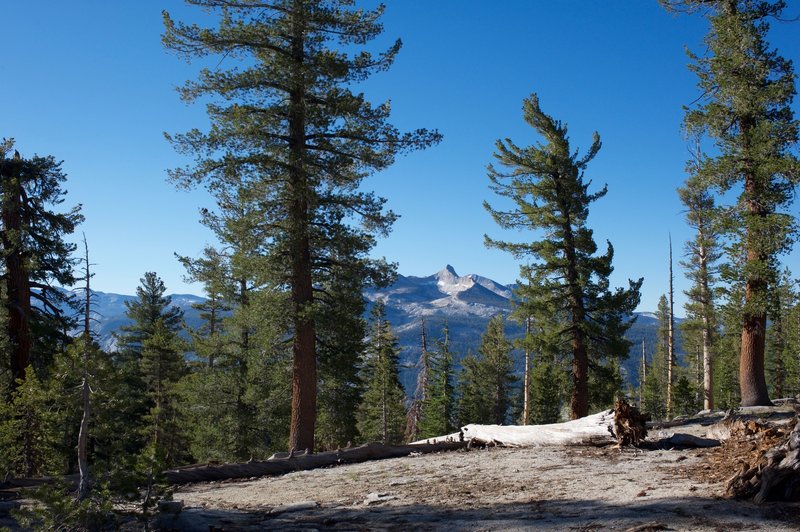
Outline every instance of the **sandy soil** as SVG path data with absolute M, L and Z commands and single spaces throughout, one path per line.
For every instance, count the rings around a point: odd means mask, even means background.
M 741 530 L 800 530 L 800 505 L 774 503 L 761 506 L 723 498 L 724 483 L 709 471 L 713 450 L 647 450 L 588 447 L 543 447 L 522 449 L 491 448 L 409 457 L 293 473 L 279 477 L 180 486 L 173 498 L 185 501 L 185 511 L 162 522 L 163 526 L 183 530 L 293 530 L 681 530 L 704 531 Z M 680 431 L 705 436 L 707 423 L 680 427 Z M 665 435 L 651 434 L 650 440 Z

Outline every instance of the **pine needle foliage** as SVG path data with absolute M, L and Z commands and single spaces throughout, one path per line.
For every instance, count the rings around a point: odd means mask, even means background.
M 406 422 L 405 393 L 399 380 L 398 361 L 400 350 L 385 314 L 385 305 L 379 300 L 374 305 L 371 315 L 370 333 L 365 352 L 361 373 L 364 389 L 364 393 L 357 413 L 357 427 L 362 441 L 375 441 L 387 444 L 397 444 L 403 440 Z
M 792 102 L 796 92 L 795 77 L 792 62 L 779 55 L 768 43 L 769 19 L 779 18 L 786 5 L 785 1 L 723 0 L 662 0 L 668 9 L 703 12 L 711 25 L 705 41 L 708 52 L 702 56 L 688 53 L 693 62 L 690 68 L 697 76 L 701 97 L 687 111 L 684 124 L 687 132 L 711 142 L 716 153 L 700 161 L 696 178 L 702 185 L 722 196 L 736 196 L 736 200 L 719 210 L 720 228 L 727 238 L 729 259 L 740 266 L 736 281 L 743 283 L 744 299 L 740 329 L 741 339 L 739 369 L 742 406 L 771 405 L 765 377 L 765 354 L 767 319 L 771 291 L 777 284 L 779 273 L 778 257 L 789 251 L 797 233 L 797 223 L 790 209 L 800 180 L 800 161 L 793 149 L 797 145 L 800 122 L 793 117 Z
M 387 284 L 394 267 L 369 255 L 378 237 L 387 234 L 396 216 L 385 208 L 385 200 L 364 189 L 363 178 L 392 164 L 397 154 L 438 143 L 440 134 L 422 129 L 402 133 L 389 123 L 390 103 L 372 105 L 354 86 L 391 65 L 402 45 L 399 40 L 377 55 L 363 49 L 383 31 L 379 20 L 385 8 L 355 9 L 352 0 L 278 0 L 268 3 L 233 0 L 189 0 L 189 4 L 204 8 L 218 17 L 218 27 L 208 28 L 177 22 L 165 11 L 163 45 L 185 59 L 219 58 L 216 69 L 203 69 L 196 81 L 188 82 L 180 91 L 185 102 L 205 101 L 211 124 L 209 130 L 167 136 L 180 152 L 196 157 L 193 165 L 171 171 L 173 182 L 182 187 L 204 186 L 209 189 L 232 223 L 242 226 L 260 260 L 251 263 L 265 288 L 285 297 L 286 335 L 290 337 L 292 362 L 292 407 L 289 448 L 314 448 L 317 405 L 318 365 L 341 367 L 340 363 L 319 360 L 338 354 L 335 348 L 325 352 L 318 347 L 337 333 L 325 329 L 338 320 L 322 318 L 328 313 L 345 308 L 354 322 L 363 314 L 362 287 Z M 336 383 L 330 374 L 322 376 L 330 397 L 341 397 L 352 383 Z M 352 358 L 351 345 L 344 351 Z
M 579 418 L 588 415 L 590 404 L 590 366 L 608 368 L 610 359 L 627 357 L 629 345 L 623 336 L 632 323 L 630 315 L 639 303 L 639 289 L 643 280 L 629 281 L 629 288 L 612 290 L 609 285 L 613 258 L 613 247 L 608 242 L 606 252 L 598 256 L 592 230 L 586 225 L 590 204 L 606 195 L 606 186 L 594 193 L 589 192 L 590 182 L 584 181 L 584 171 L 601 147 L 599 135 L 595 133 L 591 147 L 581 156 L 570 147 L 566 126 L 541 111 L 538 97 L 534 94 L 523 102 L 524 118 L 544 140 L 540 144 L 526 147 L 519 146 L 509 139 L 497 140 L 495 158 L 498 164 L 488 166 L 491 190 L 514 203 L 510 210 L 494 209 L 487 201 L 483 204 L 501 228 L 543 231 L 545 238 L 528 243 L 514 243 L 485 238 L 487 246 L 501 249 L 526 262 L 520 269 L 521 282 L 516 292 L 523 314 L 532 317 L 542 325 L 547 323 L 552 330 L 548 335 L 555 343 L 556 350 L 570 352 L 572 361 L 572 379 L 571 418 Z

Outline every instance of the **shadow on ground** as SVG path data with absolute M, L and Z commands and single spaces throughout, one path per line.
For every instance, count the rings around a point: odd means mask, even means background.
M 598 530 L 610 528 L 620 530 L 651 525 L 651 530 L 800 530 L 800 504 L 771 504 L 758 506 L 750 503 L 711 498 L 698 497 L 687 499 L 661 499 L 656 502 L 638 500 L 622 506 L 596 500 L 533 500 L 523 503 L 492 505 L 477 504 L 458 509 L 427 505 L 386 504 L 369 506 L 325 507 L 278 513 L 266 511 L 208 510 L 187 507 L 180 515 L 163 519 L 159 525 L 164 529 L 205 531 L 222 530 L 523 530 Z

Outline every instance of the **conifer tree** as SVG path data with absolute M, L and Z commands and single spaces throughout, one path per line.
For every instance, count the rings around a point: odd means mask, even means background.
M 257 271 L 270 289 L 285 295 L 286 332 L 292 338 L 292 410 L 289 448 L 305 449 L 314 447 L 317 389 L 318 339 L 333 334 L 320 330 L 320 314 L 335 308 L 357 309 L 362 290 L 318 290 L 331 282 L 330 274 L 347 277 L 336 282 L 349 288 L 387 282 L 392 266 L 368 257 L 377 236 L 386 235 L 395 216 L 384 210 L 384 200 L 359 187 L 366 176 L 391 164 L 398 152 L 426 147 L 441 138 L 423 129 L 403 134 L 389 124 L 389 103 L 373 106 L 362 95 L 352 92 L 352 85 L 390 66 L 400 48 L 400 40 L 383 53 L 347 52 L 361 47 L 380 34 L 383 5 L 373 10 L 352 9 L 350 0 L 285 0 L 256 4 L 231 0 L 188 0 L 221 15 L 215 30 L 176 22 L 165 12 L 164 46 L 187 58 L 218 54 L 231 68 L 203 69 L 198 81 L 186 84 L 180 93 L 186 102 L 209 98 L 210 129 L 206 134 L 197 130 L 170 138 L 179 150 L 198 156 L 194 167 L 175 170 L 171 177 L 180 186 L 205 185 L 220 201 L 237 194 L 244 205 L 240 222 L 251 227 L 266 260 Z M 334 297 L 348 298 L 342 305 Z
M 0 144 L 0 243 L 3 254 L 3 303 L 6 313 L 6 329 L 11 348 L 10 361 L 11 386 L 26 378 L 26 367 L 32 362 L 39 373 L 52 361 L 53 356 L 66 342 L 66 332 L 71 316 L 63 312 L 63 308 L 68 306 L 68 297 L 55 286 L 69 286 L 74 283 L 73 270 L 75 245 L 64 240 L 84 218 L 79 213 L 80 205 L 61 213 L 56 209 L 64 200 L 65 191 L 61 187 L 66 178 L 61 170 L 61 166 L 52 156 L 24 158 L 16 151 L 11 155 L 15 141 L 11 139 L 1 139 Z
M 729 409 L 739 406 L 741 399 L 739 377 L 739 364 L 741 348 L 741 336 L 740 332 L 744 299 L 744 291 L 741 283 L 735 283 L 725 287 L 721 291 L 721 304 L 718 311 L 720 327 L 720 334 L 714 345 L 714 404 L 717 409 Z M 727 276 L 724 270 L 733 269 L 727 264 L 723 264 L 723 275 Z
M 161 377 L 152 375 L 152 371 L 162 374 L 163 367 L 159 359 L 164 351 L 172 349 L 178 332 L 183 324 L 183 312 L 177 307 L 171 305 L 171 298 L 165 295 L 166 287 L 155 272 L 146 272 L 137 291 L 137 299 L 125 302 L 127 308 L 126 315 L 133 323 L 120 328 L 121 334 L 117 335 L 117 349 L 116 361 L 120 374 L 120 382 L 115 391 L 120 398 L 117 423 L 119 423 L 117 435 L 127 455 L 137 455 L 150 436 L 146 419 L 151 416 L 158 394 L 150 389 L 153 384 L 164 381 Z M 141 393 L 148 389 L 150 393 Z
M 18 380 L 9 403 L 0 402 L 0 469 L 4 477 L 30 477 L 56 474 L 61 472 L 61 462 L 59 454 L 58 429 L 60 425 L 58 405 L 49 389 L 38 378 L 32 366 L 27 365 L 25 378 Z
M 739 196 L 730 207 L 722 209 L 722 228 L 730 239 L 732 257 L 744 256 L 743 268 L 744 302 L 741 324 L 741 344 L 739 374 L 742 406 L 771 405 L 765 378 L 765 347 L 769 291 L 777 281 L 778 257 L 789 250 L 797 230 L 794 217 L 789 211 L 800 176 L 800 161 L 791 150 L 798 140 L 798 121 L 794 118 L 791 105 L 796 89 L 792 63 L 779 55 L 768 43 L 769 17 L 779 17 L 786 5 L 785 1 L 717 0 L 661 0 L 668 8 L 690 10 L 703 9 L 710 23 L 710 31 L 705 40 L 709 53 L 705 56 L 690 55 L 694 63 L 690 68 L 697 76 L 702 95 L 698 103 L 686 112 L 685 127 L 691 134 L 701 134 L 712 140 L 720 155 L 703 159 L 697 173 L 697 179 L 723 196 L 734 189 Z
M 718 232 L 714 223 L 715 211 L 714 197 L 695 179 L 690 178 L 684 187 L 678 190 L 680 198 L 686 209 L 686 218 L 688 223 L 695 231 L 694 239 L 686 243 L 686 260 L 681 263 L 686 269 L 687 275 L 692 284 L 689 290 L 685 292 L 688 298 L 686 309 L 688 322 L 697 324 L 701 337 L 703 377 L 703 408 L 709 410 L 713 409 L 713 345 L 716 332 L 715 289 L 718 273 L 718 262 L 722 256 Z M 695 172 L 701 163 L 702 157 L 699 153 L 689 167 Z
M 511 404 L 512 389 L 517 380 L 513 373 L 512 345 L 505 336 L 503 315 L 498 314 L 490 320 L 482 337 L 477 356 L 469 354 L 462 361 L 462 370 L 459 381 L 459 425 L 472 423 L 485 424 L 506 424 Z
M 668 388 L 667 383 L 669 374 L 668 370 L 669 358 L 669 304 L 666 296 L 662 295 L 659 299 L 656 314 L 658 321 L 658 326 L 656 334 L 656 343 L 651 364 L 648 368 L 644 393 L 644 410 L 652 415 L 653 419 L 666 419 L 670 416 L 667 407 L 667 398 Z
M 417 383 L 408 409 L 406 429 L 406 440 L 410 442 L 418 440 L 420 433 L 420 422 L 422 407 L 423 403 L 426 401 L 432 369 L 431 359 L 432 357 L 428 349 L 428 343 L 424 317 L 420 321 L 420 332 L 421 348 L 420 355 L 417 365 Z
M 593 144 L 581 158 L 570 146 L 565 125 L 542 112 L 537 96 L 534 94 L 523 103 L 524 119 L 545 139 L 542 144 L 521 148 L 508 139 L 497 141 L 495 157 L 501 167 L 488 166 L 492 190 L 501 196 L 511 199 L 517 206 L 510 211 L 494 210 L 488 203 L 484 204 L 501 228 L 543 229 L 548 238 L 526 244 L 503 242 L 486 237 L 486 245 L 508 251 L 517 258 L 535 259 L 519 269 L 522 281 L 515 293 L 522 305 L 534 304 L 534 308 L 524 312 L 543 323 L 550 323 L 554 332 L 551 336 L 562 346 L 568 343 L 572 361 L 572 379 L 571 418 L 587 416 L 589 409 L 589 378 L 590 360 L 598 367 L 597 361 L 627 356 L 628 346 L 622 335 L 631 326 L 630 315 L 638 304 L 641 281 L 630 281 L 627 289 L 610 290 L 608 278 L 612 271 L 613 248 L 609 242 L 606 253 L 598 256 L 591 229 L 586 226 L 589 205 L 606 194 L 606 187 L 592 194 L 588 192 L 590 182 L 584 182 L 584 171 L 601 147 L 599 136 L 595 134 Z M 537 309 L 546 312 L 542 315 L 534 314 Z
M 532 366 L 530 398 L 531 406 L 529 424 L 545 424 L 558 422 L 561 416 L 563 379 L 561 375 L 560 368 L 552 356 L 543 355 L 537 356 L 535 362 Z
M 406 421 L 405 394 L 399 380 L 398 367 L 399 347 L 385 314 L 385 306 L 381 300 L 374 304 L 371 314 L 372 323 L 365 353 L 361 376 L 364 383 L 364 393 L 358 411 L 358 431 L 364 441 L 378 441 L 385 444 L 397 444 L 403 439 Z
M 449 328 L 445 323 L 441 338 L 437 340 L 435 350 L 430 355 L 427 367 L 428 375 L 425 381 L 425 391 L 422 401 L 420 411 L 419 438 L 422 439 L 452 433 L 454 429 L 455 413 L 455 398 L 453 356 L 450 350 Z
M 770 377 L 770 389 L 774 397 L 778 398 L 787 397 L 793 397 L 800 392 L 800 383 L 798 370 L 800 369 L 800 344 L 798 334 L 800 330 L 800 311 L 797 287 L 798 282 L 791 278 L 790 271 L 785 269 L 773 296 L 773 301 L 769 314 L 771 324 L 767 332 L 767 366 Z

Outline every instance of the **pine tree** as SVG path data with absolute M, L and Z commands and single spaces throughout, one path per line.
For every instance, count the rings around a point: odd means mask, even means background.
M 421 349 L 419 359 L 417 363 L 417 383 L 408 410 L 406 428 L 406 440 L 410 442 L 418 440 L 420 435 L 420 424 L 422 405 L 426 400 L 429 389 L 429 385 L 432 368 L 431 360 L 432 356 L 428 348 L 427 334 L 424 317 L 420 321 L 420 345 Z
M 791 150 L 798 140 L 798 121 L 794 119 L 791 105 L 796 89 L 792 63 L 770 48 L 766 39 L 769 30 L 768 17 L 779 17 L 786 5 L 784 1 L 756 2 L 749 0 L 661 0 L 672 9 L 705 9 L 711 28 L 705 40 L 709 55 L 702 57 L 690 54 L 702 97 L 686 114 L 685 127 L 691 134 L 702 134 L 713 141 L 719 156 L 705 158 L 698 169 L 697 179 L 723 196 L 733 190 L 738 191 L 738 199 L 728 208 L 721 209 L 723 230 L 731 240 L 731 257 L 745 256 L 743 265 L 744 301 L 741 329 L 739 376 L 743 406 L 770 405 L 764 370 L 765 337 L 770 288 L 776 285 L 779 255 L 789 251 L 797 229 L 794 217 L 789 211 L 800 176 L 800 162 Z
M 714 368 L 714 403 L 717 409 L 729 409 L 739 406 L 741 399 L 739 376 L 739 354 L 741 350 L 741 336 L 740 332 L 744 302 L 744 291 L 742 285 L 737 282 L 722 289 L 722 303 L 719 309 L 720 335 L 714 345 L 714 358 L 716 362 Z M 723 265 L 726 271 L 730 265 Z
M 701 339 L 703 378 L 702 387 L 703 393 L 703 409 L 710 410 L 714 408 L 713 397 L 713 345 L 716 332 L 715 289 L 718 273 L 717 265 L 722 256 L 718 232 L 714 223 L 715 214 L 715 203 L 713 197 L 696 179 L 690 178 L 684 187 L 678 190 L 680 198 L 687 210 L 686 215 L 687 222 L 695 231 L 695 238 L 686 244 L 686 260 L 682 263 L 692 284 L 689 290 L 684 291 L 688 298 L 686 309 L 688 322 L 695 324 L 700 333 Z M 699 152 L 689 166 L 690 172 L 694 175 L 701 165 L 702 156 Z
M 644 410 L 649 413 L 655 419 L 666 419 L 670 416 L 667 408 L 668 378 L 669 351 L 668 342 L 669 328 L 668 324 L 669 316 L 669 306 L 666 296 L 662 295 L 659 299 L 656 315 L 658 322 L 658 327 L 656 335 L 656 343 L 651 364 L 648 368 L 644 392 Z
M 126 454 L 133 456 L 138 454 L 149 439 L 146 421 L 155 405 L 156 395 L 141 392 L 149 389 L 152 383 L 161 379 L 150 374 L 151 370 L 161 371 L 160 362 L 154 362 L 154 357 L 162 356 L 158 350 L 171 350 L 175 338 L 183 323 L 183 312 L 177 307 L 171 305 L 171 298 L 165 295 L 166 287 L 155 272 L 146 272 L 137 291 L 137 299 L 126 302 L 126 316 L 132 323 L 120 328 L 121 334 L 116 336 L 118 352 L 115 361 L 120 374 L 120 381 L 115 391 L 119 398 L 118 426 L 117 437 Z
M 563 378 L 561 376 L 560 368 L 552 357 L 539 356 L 532 367 L 530 399 L 531 403 L 529 424 L 547 424 L 557 422 L 561 419 Z
M 774 293 L 769 315 L 771 324 L 767 332 L 767 366 L 770 379 L 770 390 L 773 396 L 778 398 L 787 397 L 792 397 L 800 392 L 798 377 L 798 362 L 800 362 L 800 352 L 797 348 L 800 343 L 797 334 L 800 327 L 800 314 L 798 306 L 799 299 L 797 289 L 797 281 L 791 278 L 790 272 L 787 268 L 783 273 Z
M 489 424 L 503 424 L 507 422 L 510 408 L 513 387 L 517 380 L 513 373 L 512 345 L 505 336 L 503 315 L 498 314 L 490 320 L 482 337 L 477 356 L 469 354 L 462 361 L 462 370 L 459 381 L 459 425 L 465 425 L 470 423 Z
M 280 294 L 266 289 L 267 282 L 261 272 L 267 265 L 267 259 L 262 256 L 263 244 L 257 225 L 259 217 L 246 213 L 252 206 L 240 198 L 245 191 L 237 190 L 233 197 L 218 196 L 218 212 L 202 210 L 203 223 L 212 229 L 223 246 L 221 250 L 206 248 L 201 258 L 178 257 L 186 268 L 191 280 L 203 283 L 207 294 L 213 294 L 230 311 L 215 328 L 216 337 L 209 335 L 201 340 L 201 348 L 213 350 L 214 367 L 197 369 L 181 383 L 182 421 L 195 460 L 241 461 L 256 457 L 266 458 L 288 435 L 291 375 L 287 373 L 290 355 L 283 341 L 286 324 L 284 297 Z
M 382 31 L 379 21 L 384 6 L 372 10 L 352 9 L 350 0 L 286 0 L 256 5 L 232 0 L 188 1 L 221 14 L 218 29 L 176 23 L 166 12 L 164 42 L 168 48 L 188 58 L 217 54 L 230 62 L 241 58 L 241 68 L 203 70 L 198 81 L 188 83 L 181 92 L 186 102 L 209 98 L 210 129 L 206 134 L 197 130 L 170 138 L 181 151 L 197 153 L 199 159 L 193 168 L 174 170 L 172 177 L 179 186 L 206 185 L 220 202 L 237 195 L 243 206 L 241 222 L 251 227 L 267 262 L 258 268 L 269 289 L 283 293 L 288 301 L 285 310 L 289 323 L 285 330 L 292 338 L 292 410 L 289 448 L 313 448 L 315 432 L 318 352 L 317 338 L 336 334 L 320 330 L 320 314 L 336 308 L 357 309 L 364 285 L 386 283 L 392 266 L 368 257 L 377 236 L 385 235 L 396 216 L 384 210 L 384 200 L 359 188 L 364 177 L 389 166 L 400 151 L 422 148 L 438 141 L 441 136 L 421 129 L 403 135 L 388 123 L 389 104 L 373 106 L 362 95 L 351 92 L 352 84 L 390 66 L 400 48 L 400 40 L 378 56 L 365 51 L 352 56 L 344 51 L 365 45 Z M 352 291 L 318 289 L 330 284 L 358 288 Z M 350 321 L 362 315 L 356 311 Z
M 457 411 L 458 425 L 462 426 L 470 424 L 487 424 L 492 423 L 492 413 L 491 404 L 488 400 L 486 371 L 484 366 L 472 351 L 468 351 L 466 356 L 461 361 L 461 369 L 458 376 L 457 391 L 458 402 Z
M 419 439 L 439 436 L 452 433 L 455 429 L 454 425 L 455 417 L 455 397 L 453 355 L 450 350 L 449 327 L 445 324 L 442 333 L 442 337 L 436 341 L 435 351 L 430 354 L 428 365 L 428 375 L 420 410 Z
M 22 158 L 16 150 L 10 155 L 14 143 L 12 139 L 1 139 L 0 144 L 0 216 L 2 224 L 0 238 L 3 254 L 3 304 L 6 314 L 6 329 L 11 349 L 9 367 L 12 387 L 25 378 L 27 366 L 32 363 L 42 377 L 45 367 L 52 362 L 53 354 L 62 350 L 67 341 L 67 333 L 71 316 L 62 311 L 69 304 L 68 298 L 56 286 L 71 286 L 74 282 L 72 253 L 76 247 L 64 240 L 83 219 L 79 212 L 79 206 L 61 213 L 54 209 L 64 201 L 65 192 L 61 187 L 66 178 L 59 163 L 51 156 L 35 156 L 29 159 Z
M 10 401 L 0 403 L 0 470 L 5 478 L 18 476 L 23 477 L 30 477 L 56 474 L 61 472 L 61 462 L 59 454 L 58 429 L 60 425 L 58 405 L 48 387 L 41 383 L 32 366 L 28 365 L 25 370 L 26 374 L 24 378 L 18 380 Z
M 372 323 L 365 353 L 361 376 L 364 383 L 364 393 L 358 411 L 357 427 L 362 439 L 366 441 L 378 441 L 385 444 L 396 444 L 403 440 L 406 421 L 405 394 L 399 380 L 398 369 L 398 359 L 400 350 L 385 314 L 385 307 L 383 301 L 377 301 L 371 313 Z
M 518 258 L 532 257 L 537 259 L 520 268 L 522 281 L 515 293 L 522 306 L 533 305 L 533 309 L 524 313 L 543 323 L 550 323 L 559 344 L 569 343 L 572 357 L 572 379 L 571 418 L 587 416 L 589 409 L 590 358 L 598 368 L 603 360 L 627 356 L 628 346 L 622 335 L 631 326 L 630 316 L 638 303 L 641 281 L 630 281 L 628 289 L 610 290 L 608 278 L 612 271 L 613 248 L 609 242 L 605 255 L 595 256 L 597 247 L 586 223 L 590 204 L 605 195 L 606 187 L 593 194 L 588 193 L 589 183 L 583 180 L 585 168 L 601 148 L 599 137 L 596 133 L 592 145 L 584 156 L 579 158 L 569 145 L 566 126 L 541 111 L 536 94 L 523 103 L 525 119 L 545 139 L 543 144 L 521 148 L 508 139 L 497 142 L 495 158 L 506 172 L 489 165 L 489 178 L 496 193 L 513 201 L 517 208 L 508 212 L 495 209 L 484 203 L 501 228 L 543 229 L 548 238 L 528 244 L 502 242 L 486 237 L 487 245 L 507 251 Z

